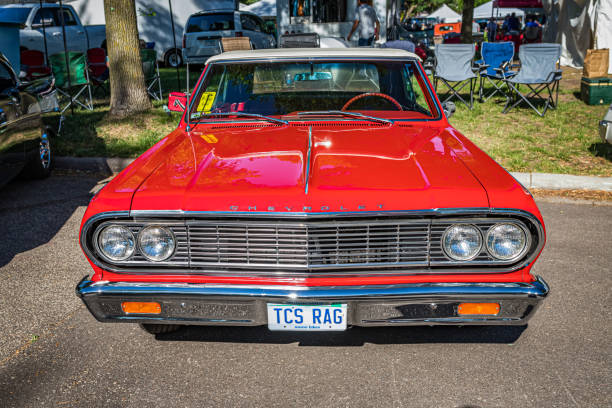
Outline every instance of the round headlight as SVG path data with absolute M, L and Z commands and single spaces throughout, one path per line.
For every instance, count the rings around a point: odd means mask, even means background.
M 467 261 L 473 259 L 480 253 L 482 246 L 482 238 L 479 229 L 472 225 L 464 224 L 456 224 L 447 228 L 442 238 L 443 248 L 446 254 L 452 259 L 462 261 Z
M 175 239 L 173 234 L 165 228 L 158 226 L 148 226 L 141 230 L 138 236 L 138 240 L 139 248 L 143 256 L 152 261 L 160 262 L 167 259 L 174 253 L 175 247 Z
M 527 237 L 525 231 L 516 224 L 504 223 L 495 225 L 488 230 L 486 238 L 486 244 L 488 252 L 495 258 L 506 261 L 515 259 L 521 256 L 526 248 L 527 244 Z
M 104 228 L 100 233 L 98 237 L 98 247 L 104 256 L 113 261 L 122 261 L 127 259 L 134 253 L 135 245 L 135 240 L 131 231 L 126 227 L 118 225 L 111 225 Z

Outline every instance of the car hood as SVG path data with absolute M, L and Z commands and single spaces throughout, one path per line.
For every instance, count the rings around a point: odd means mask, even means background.
M 180 135 L 183 139 L 165 156 L 134 193 L 131 210 L 310 212 L 404 210 L 468 207 L 488 207 L 487 194 L 481 184 L 447 142 L 448 130 L 444 128 L 412 125 L 368 125 L 340 121 L 336 124 L 318 125 L 263 126 L 259 125 L 201 126 Z

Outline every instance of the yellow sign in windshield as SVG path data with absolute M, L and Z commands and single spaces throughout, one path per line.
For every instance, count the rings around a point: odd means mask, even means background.
M 212 91 L 210 92 L 203 92 L 203 93 L 200 99 L 197 109 L 198 112 L 209 113 L 213 105 L 215 99 L 216 93 L 217 92 Z

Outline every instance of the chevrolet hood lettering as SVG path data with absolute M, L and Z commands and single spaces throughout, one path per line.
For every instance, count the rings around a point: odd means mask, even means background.
M 266 206 L 258 208 L 257 206 L 251 206 L 229 205 L 229 211 L 250 211 L 255 212 L 259 211 L 276 212 L 323 212 L 344 211 L 367 210 L 384 210 L 384 204 L 378 204 L 373 207 L 368 209 L 366 205 L 344 206 L 343 204 L 336 208 L 331 208 L 330 206 L 324 205 L 314 208 L 311 206 L 303 206 L 300 208 L 295 208 L 284 206 L 282 207 Z
M 214 127 L 215 144 L 208 143 L 203 136 L 211 134 L 210 126 L 201 125 L 188 133 L 175 132 L 172 148 L 135 192 L 132 201 L 132 210 L 234 211 L 297 212 L 314 212 L 395 210 L 461 207 L 488 207 L 487 195 L 481 184 L 448 144 L 454 140 L 447 130 L 435 127 L 322 126 L 254 127 Z

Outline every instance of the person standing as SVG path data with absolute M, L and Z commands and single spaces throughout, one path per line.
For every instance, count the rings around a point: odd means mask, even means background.
M 359 35 L 358 46 L 371 46 L 375 40 L 379 39 L 380 24 L 374 8 L 368 4 L 368 0 L 359 0 L 359 5 L 356 11 L 354 23 L 349 34 L 346 39 L 349 41 L 355 31 L 359 28 Z
M 492 16 L 487 24 L 486 31 L 489 43 L 490 42 L 495 42 L 497 31 L 497 24 L 494 19 Z
M 520 26 L 520 22 L 516 15 L 516 13 L 512 13 L 509 19 L 509 29 L 512 31 L 520 31 L 521 27 Z

